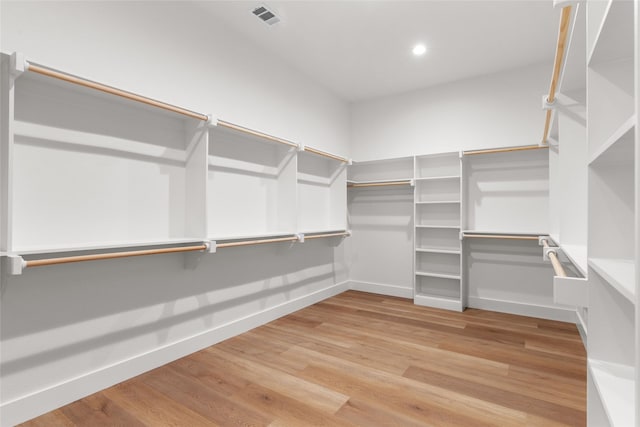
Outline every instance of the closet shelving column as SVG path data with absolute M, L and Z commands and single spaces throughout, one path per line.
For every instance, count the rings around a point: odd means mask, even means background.
M 332 231 L 342 231 L 347 229 L 347 187 L 346 183 L 348 159 L 307 147 L 301 147 L 297 157 L 297 206 L 298 214 L 297 223 L 298 231 L 304 233 L 314 233 Z
M 420 156 L 415 157 L 415 237 L 415 279 L 414 302 L 420 305 L 459 311 L 464 310 L 461 285 L 461 244 L 460 240 L 461 222 L 461 161 L 459 152 Z
M 634 2 L 615 0 L 587 3 L 587 51 L 588 56 L 587 79 L 587 128 L 589 157 L 588 186 L 588 267 L 589 289 L 588 394 L 588 420 L 590 425 L 607 426 L 623 426 L 636 425 L 637 388 L 636 319 L 637 293 L 637 217 L 636 202 L 638 169 L 636 161 L 638 112 L 635 106 L 637 93 L 634 84 L 639 70 L 634 60 Z
M 2 136 L 3 188 L 2 250 L 13 254 L 37 256 L 52 253 L 157 246 L 171 246 L 202 242 L 205 235 L 204 186 L 206 170 L 204 162 L 207 145 L 207 116 L 27 62 L 20 54 L 2 55 L 3 77 L 3 123 L 6 127 Z
M 297 174 L 297 144 L 223 121 L 218 121 L 216 126 L 211 128 L 209 132 L 208 176 L 207 187 L 208 235 L 212 240 L 222 240 L 289 235 L 295 234 L 297 230 L 296 198 Z
M 407 298 L 413 298 L 413 258 L 414 254 L 413 235 L 413 218 L 414 202 L 413 197 L 414 157 L 403 157 L 399 158 L 354 162 L 348 168 L 348 203 L 349 225 L 352 235 L 348 244 L 347 259 L 351 289 Z

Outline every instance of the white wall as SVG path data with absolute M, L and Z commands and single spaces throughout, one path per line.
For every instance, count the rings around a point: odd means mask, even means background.
M 1 300 L 1 425 L 11 425 L 234 334 L 345 289 L 338 284 L 346 280 L 341 247 L 335 248 L 327 241 L 316 240 L 290 247 L 286 244 L 227 250 L 202 257 L 194 269 L 183 265 L 192 258 L 177 254 L 35 268 L 20 276 L 3 277 Z M 204 113 L 212 113 L 224 119 L 341 155 L 349 155 L 349 105 L 232 33 L 194 4 L 154 2 L 1 2 L 2 52 L 21 51 L 32 61 Z
M 470 149 L 520 145 L 540 144 L 545 115 L 541 108 L 542 95 L 548 90 L 552 64 L 543 64 L 469 79 L 412 92 L 358 103 L 352 106 L 352 157 L 359 161 Z

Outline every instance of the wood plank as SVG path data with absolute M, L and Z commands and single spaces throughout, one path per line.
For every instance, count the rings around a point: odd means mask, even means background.
M 473 309 L 460 313 L 417 306 L 407 299 L 349 291 L 176 361 L 25 423 L 28 427 L 87 426 L 246 425 L 293 426 L 313 425 L 342 426 L 531 426 L 558 427 L 584 424 L 586 409 L 586 356 L 577 329 L 571 324 Z

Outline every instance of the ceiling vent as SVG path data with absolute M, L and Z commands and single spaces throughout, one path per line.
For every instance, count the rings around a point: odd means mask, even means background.
M 256 16 L 262 21 L 271 26 L 279 22 L 280 22 L 280 18 L 276 15 L 275 11 L 274 11 L 263 4 L 253 9 L 252 13 Z

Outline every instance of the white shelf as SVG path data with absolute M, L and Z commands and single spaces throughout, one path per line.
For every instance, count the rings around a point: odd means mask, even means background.
M 590 267 L 606 280 L 606 281 L 626 298 L 635 304 L 635 265 L 634 260 L 611 259 L 601 258 L 591 258 L 588 263 Z
M 161 246 L 182 245 L 192 243 L 201 243 L 209 239 L 195 238 L 168 238 L 170 239 L 156 240 L 126 241 L 97 242 L 84 245 L 55 246 L 29 247 L 22 248 L 18 247 L 8 253 L 23 255 L 33 255 L 59 253 L 118 249 L 142 247 Z
M 441 273 L 433 272 L 417 271 L 415 272 L 416 276 L 430 277 L 443 278 L 445 279 L 460 280 L 460 275 L 445 274 Z
M 611 164 L 628 163 L 633 161 L 634 147 L 634 133 L 636 125 L 635 117 L 631 116 L 623 122 L 591 157 L 589 161 L 590 165 L 602 163 Z
M 461 254 L 461 250 L 455 250 L 436 248 L 416 248 L 415 251 L 421 253 L 429 253 L 446 254 L 459 255 Z
M 414 178 L 398 178 L 396 179 L 372 180 L 361 181 L 351 180 L 347 180 L 347 184 L 370 184 L 385 183 L 403 181 L 410 181 Z
M 276 232 L 262 233 L 253 234 L 231 235 L 217 235 L 209 238 L 211 240 L 217 241 L 236 240 L 256 239 L 271 238 L 289 236 L 295 235 L 296 233 L 289 231 L 284 231 L 280 232 Z
M 587 277 L 588 264 L 587 255 L 587 247 L 584 245 L 565 245 L 561 244 L 560 247 L 569 259 L 573 265 L 577 267 L 578 271 L 584 276 L 582 277 Z
M 599 394 L 601 401 L 612 427 L 623 427 L 634 426 L 635 410 L 635 392 L 634 369 L 632 366 L 628 366 L 589 359 L 588 363 L 591 374 Z
M 459 175 L 450 175 L 448 176 L 441 176 L 427 177 L 423 177 L 415 178 L 415 181 L 425 181 L 446 180 L 458 180 L 462 177 Z
M 456 226 L 438 225 L 417 225 L 414 227 L 419 228 L 425 228 L 444 229 L 460 229 L 460 226 Z
M 437 204 L 459 204 L 460 202 L 460 200 L 443 200 L 439 201 L 417 201 L 416 204 L 418 205 Z
M 592 2 L 596 4 L 600 3 L 601 10 L 597 10 L 596 20 L 599 20 L 599 25 L 592 44 L 590 52 L 588 52 L 588 62 L 589 66 L 599 63 L 627 57 L 633 57 L 633 45 L 629 46 L 629 43 L 623 43 L 620 41 L 633 40 L 634 29 L 633 28 L 633 1 L 621 0 L 609 0 L 608 2 L 598 1 Z M 588 10 L 593 12 L 593 5 Z
M 508 230 L 507 231 L 503 230 L 498 231 L 496 230 L 461 230 L 465 234 L 479 234 L 502 235 L 506 235 L 529 236 L 545 236 L 549 234 L 545 232 L 527 232 Z

